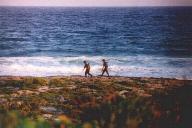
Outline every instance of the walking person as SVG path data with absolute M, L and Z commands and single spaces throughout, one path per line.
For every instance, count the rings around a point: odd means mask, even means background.
M 106 71 L 107 74 L 109 78 L 108 67 L 108 63 L 104 60 L 106 59 L 102 59 L 103 64 L 102 71 L 102 75 L 100 76 L 103 76 Z
M 89 63 L 86 62 L 86 61 L 82 61 L 84 62 L 84 69 L 82 70 L 85 70 L 85 76 L 86 78 L 88 74 L 91 78 L 92 76 L 92 74 L 90 74 L 90 67 Z

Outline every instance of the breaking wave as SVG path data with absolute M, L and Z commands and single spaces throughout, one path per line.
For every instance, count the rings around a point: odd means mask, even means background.
M 192 67 L 191 69 L 192 62 L 192 58 L 168 58 L 164 57 L 142 56 L 118 56 L 114 57 L 102 56 L 86 56 L 64 57 L 53 57 L 42 56 L 38 57 L 0 57 L 0 75 L 3 76 L 11 75 L 12 76 L 50 76 L 61 75 L 65 76 L 74 75 L 84 75 L 83 70 L 83 61 L 86 60 L 90 63 L 91 67 L 91 73 L 94 75 L 100 75 L 101 73 L 102 64 L 101 60 L 104 58 L 108 61 L 109 65 L 109 69 L 110 75 L 117 76 L 150 77 L 162 77 L 171 78 L 188 79 L 192 79 Z

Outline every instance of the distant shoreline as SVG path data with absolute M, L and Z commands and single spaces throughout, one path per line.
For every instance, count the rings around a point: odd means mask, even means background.
M 23 5 L 24 6 L 18 5 L 0 5 L 0 7 L 28 7 L 37 8 L 41 7 L 46 8 L 155 8 L 153 7 L 167 8 L 165 7 L 171 8 L 186 7 L 192 7 L 191 5 L 171 5 L 173 6 L 169 5 L 160 5 L 162 6 L 158 5 L 145 6 L 143 5 L 144 6 L 139 5 L 127 6 L 39 6 L 33 5 L 35 6 Z

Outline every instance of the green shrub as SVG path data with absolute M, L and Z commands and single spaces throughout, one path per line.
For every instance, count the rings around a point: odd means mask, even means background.
M 69 82 L 67 79 L 65 79 L 54 78 L 49 81 L 49 86 L 59 86 L 57 87 L 61 86 L 64 86 L 70 83 Z
M 27 77 L 29 78 L 25 78 L 23 81 L 23 86 L 22 87 L 23 89 L 28 88 L 35 88 L 39 86 L 43 86 L 48 85 L 48 81 L 44 78 L 37 77 L 31 78 L 33 77 Z

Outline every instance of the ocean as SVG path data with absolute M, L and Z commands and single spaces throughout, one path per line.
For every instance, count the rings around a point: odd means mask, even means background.
M 192 7 L 0 7 L 0 76 L 50 76 L 61 75 L 65 76 L 74 75 L 84 75 L 83 68 L 83 61 L 86 60 L 91 64 L 91 73 L 96 76 L 101 74 L 102 62 L 102 58 L 108 61 L 110 75 L 115 76 L 142 77 L 160 77 L 186 79 L 192 79 Z

